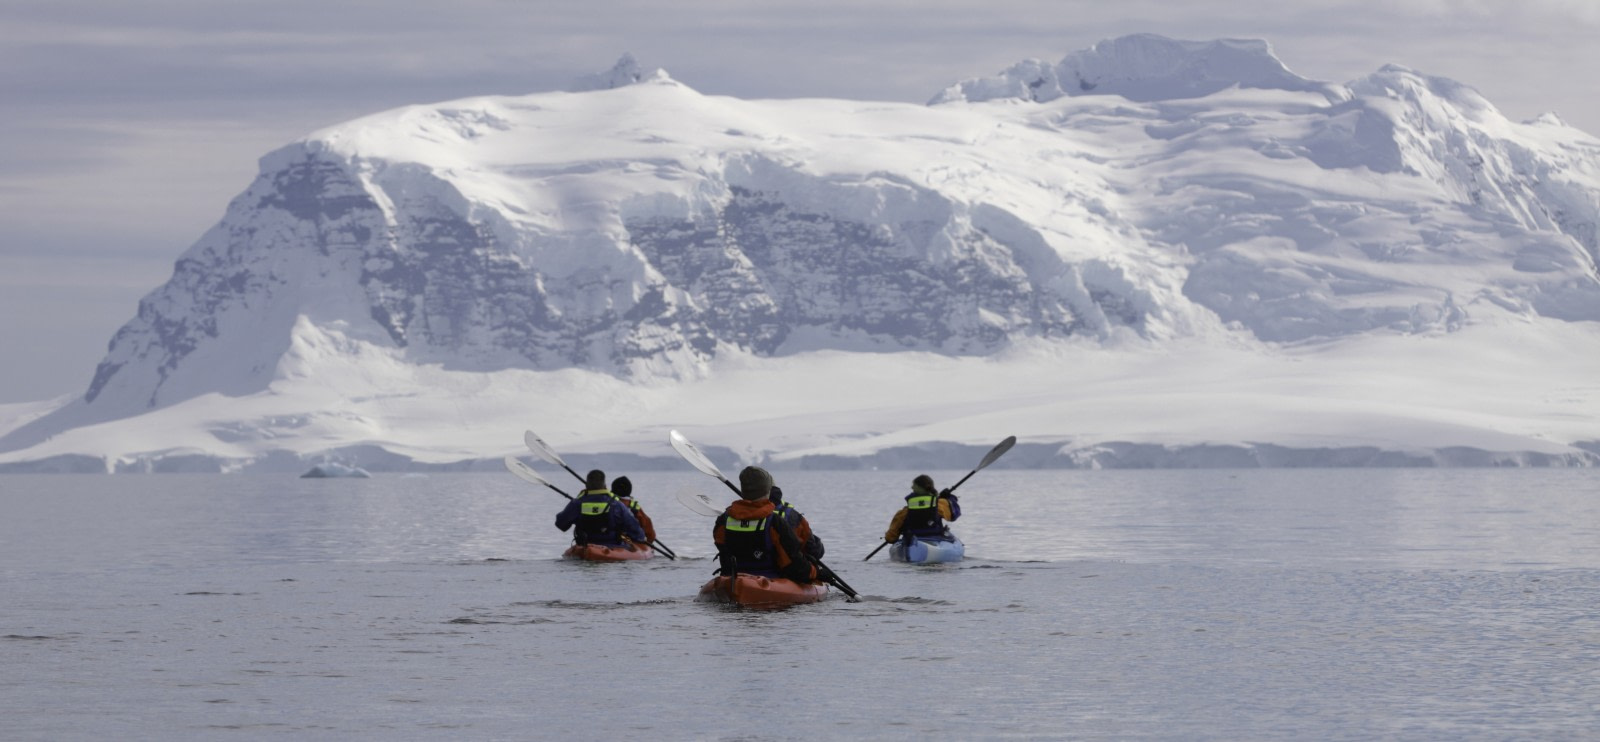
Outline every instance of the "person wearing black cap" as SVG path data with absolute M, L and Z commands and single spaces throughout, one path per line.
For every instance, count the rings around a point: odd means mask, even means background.
M 774 504 L 775 512 L 784 518 L 804 546 L 805 552 L 815 559 L 822 559 L 825 553 L 825 548 L 820 538 L 813 533 L 810 525 L 803 514 L 785 499 L 781 488 L 775 485 L 770 488 L 769 498 Z
M 739 473 L 741 499 L 734 502 L 716 519 L 713 530 L 713 539 L 718 551 L 721 575 L 731 576 L 735 573 L 787 578 L 802 583 L 817 581 L 817 568 L 804 554 L 804 546 L 784 517 L 776 514 L 774 504 L 771 500 L 772 476 L 762 468 L 750 466 Z
M 912 493 L 905 496 L 906 504 L 893 517 L 891 523 L 884 536 L 885 542 L 893 542 L 904 536 L 913 536 L 925 539 L 947 539 L 951 537 L 944 522 L 958 519 L 961 513 L 958 498 L 947 489 L 937 492 L 932 478 L 924 473 L 913 479 Z
M 638 521 L 649 542 L 654 543 L 656 539 L 656 533 L 651 519 L 645 512 L 640 504 L 632 495 L 632 482 L 625 476 L 620 476 L 612 480 L 611 491 L 620 501 L 629 507 L 632 513 Z
M 585 488 L 578 497 L 572 499 L 556 518 L 556 525 L 562 532 L 574 528 L 574 543 L 620 546 L 625 544 L 624 538 L 641 545 L 632 548 L 642 548 L 650 541 L 629 507 L 616 498 L 606 487 L 606 477 L 603 471 L 593 469 L 585 477 Z

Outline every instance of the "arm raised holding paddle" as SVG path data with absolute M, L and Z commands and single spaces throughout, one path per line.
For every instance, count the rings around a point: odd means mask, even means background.
M 960 507 L 954 491 L 972 476 L 998 459 L 1017 443 L 1015 436 L 1009 436 L 988 452 L 978 466 L 951 487 L 936 492 L 932 478 L 925 474 L 919 475 L 913 482 L 913 492 L 906 497 L 907 505 L 895 515 L 886 533 L 884 542 L 867 555 L 863 561 L 869 560 L 883 548 L 908 533 L 914 536 L 931 536 L 942 532 L 947 533 L 943 525 L 943 521 L 953 521 L 960 517 Z

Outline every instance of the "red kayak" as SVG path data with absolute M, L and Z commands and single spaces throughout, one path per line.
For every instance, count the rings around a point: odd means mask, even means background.
M 649 559 L 654 557 L 654 551 L 645 546 L 635 544 L 631 545 L 612 546 L 593 544 L 574 544 L 562 554 L 563 558 L 591 561 L 613 562 Z
M 738 574 L 734 579 L 719 575 L 702 586 L 699 592 L 698 600 L 732 603 L 751 608 L 775 608 L 823 600 L 828 592 L 828 586 L 824 583 L 801 584 L 785 578 L 772 578 L 748 574 Z

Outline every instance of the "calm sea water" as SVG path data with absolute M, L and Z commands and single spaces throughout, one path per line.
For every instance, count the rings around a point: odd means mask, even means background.
M 1481 740 L 1594 738 L 1600 726 L 1600 473 L 1577 470 L 1354 470 L 1051 472 L 983 471 L 962 487 L 967 562 L 926 568 L 862 558 L 875 547 L 914 472 L 780 473 L 779 480 L 828 544 L 828 562 L 866 598 L 753 613 L 693 601 L 712 568 L 709 521 L 678 506 L 673 494 L 692 486 L 725 500 L 717 482 L 687 471 L 628 473 L 676 560 L 594 566 L 557 559 L 568 539 L 551 525 L 562 499 L 504 473 L 336 480 L 210 475 L 0 476 L 0 740 L 204 739 L 860 739 Z M 946 485 L 965 472 L 933 472 Z

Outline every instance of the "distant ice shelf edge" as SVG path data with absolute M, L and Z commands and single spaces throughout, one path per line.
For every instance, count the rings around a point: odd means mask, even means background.
M 1574 453 L 1495 451 L 1460 446 L 1421 451 L 1396 451 L 1370 447 L 1293 448 L 1271 444 L 1170 446 L 1112 441 L 1076 449 L 1062 442 L 1038 443 L 1020 442 L 991 468 L 1029 470 L 1339 468 L 1600 468 L 1600 440 L 1574 443 Z M 503 457 L 494 456 L 439 463 L 418 461 L 375 446 L 353 446 L 305 456 L 280 451 L 252 461 L 182 453 L 110 460 L 86 455 L 62 455 L 34 461 L 0 463 L 0 474 L 69 473 L 74 474 L 229 473 L 252 474 L 298 474 L 320 461 L 378 473 L 504 472 Z M 931 443 L 890 448 L 861 456 L 813 455 L 744 460 L 727 448 L 705 447 L 706 454 L 725 471 L 754 463 L 776 471 L 820 470 L 844 471 L 877 470 L 953 471 L 968 468 L 991 448 L 988 444 Z M 622 452 L 569 453 L 586 466 L 617 472 L 689 470 L 677 455 L 653 456 Z

